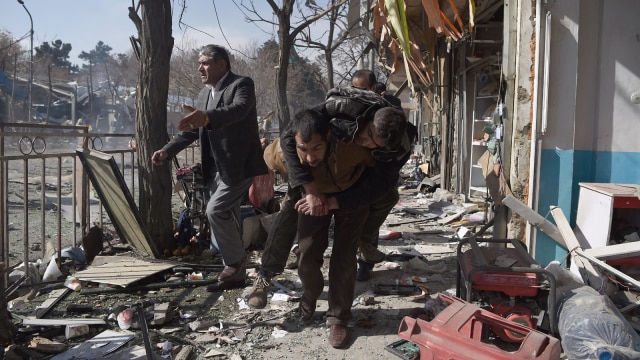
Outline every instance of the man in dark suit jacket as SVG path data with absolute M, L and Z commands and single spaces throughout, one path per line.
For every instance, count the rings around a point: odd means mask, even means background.
M 183 108 L 190 112 L 178 124 L 179 133 L 166 145 L 152 155 L 152 162 L 156 165 L 162 165 L 165 160 L 173 157 L 194 141 L 199 140 L 200 144 L 203 175 L 205 182 L 209 185 L 211 194 L 206 211 L 212 235 L 212 245 L 220 251 L 225 265 L 224 269 L 219 275 L 217 282 L 207 287 L 207 291 L 217 291 L 245 286 L 246 254 L 239 228 L 240 216 L 240 204 L 256 176 L 268 173 L 263 157 L 259 138 L 254 81 L 250 78 L 231 73 L 228 53 L 223 47 L 215 45 L 205 45 L 200 52 L 198 71 L 205 86 L 199 94 L 196 108 L 184 104 Z

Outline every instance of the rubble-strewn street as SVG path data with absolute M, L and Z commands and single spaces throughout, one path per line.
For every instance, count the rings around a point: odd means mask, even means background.
M 474 215 L 466 214 L 461 204 L 454 204 L 453 196 L 445 191 L 435 193 L 446 198 L 439 202 L 415 189 L 401 189 L 401 200 L 387 219 L 386 229 L 381 230 L 380 248 L 387 253 L 387 259 L 376 266 L 370 281 L 357 283 L 353 309 L 354 318 L 350 325 L 352 341 L 346 350 L 333 349 L 327 342 L 328 329 L 324 321 L 326 306 L 326 292 L 321 296 L 314 319 L 310 325 L 302 326 L 297 322 L 297 300 L 301 294 L 300 283 L 295 269 L 289 269 L 274 279 L 273 296 L 265 310 L 248 309 L 245 302 L 255 275 L 255 266 L 247 271 L 247 288 L 209 294 L 203 285 L 216 277 L 220 260 L 209 255 L 172 257 L 160 263 L 170 265 L 171 269 L 157 272 L 149 266 L 135 267 L 136 258 L 122 246 L 117 245 L 106 254 L 99 255 L 87 269 L 98 268 L 100 261 L 123 265 L 103 270 L 94 281 L 82 281 L 92 275 L 79 276 L 79 283 L 63 285 L 63 281 L 51 281 L 44 285 L 20 288 L 20 297 L 11 299 L 9 305 L 16 324 L 20 324 L 19 318 L 39 314 L 40 321 L 31 326 L 19 326 L 18 343 L 8 348 L 6 358 L 19 358 L 26 353 L 46 357 L 58 352 L 57 358 L 94 358 L 95 354 L 74 346 L 87 346 L 97 335 L 112 336 L 114 331 L 125 336 L 104 349 L 117 358 L 137 358 L 130 354 L 125 355 L 120 351 L 134 351 L 145 356 L 145 332 L 156 355 L 184 359 L 187 352 L 192 352 L 192 358 L 271 359 L 335 359 L 387 359 L 397 357 L 384 347 L 399 340 L 398 327 L 402 317 L 423 308 L 428 297 L 444 291 L 455 294 L 456 268 L 454 232 L 463 222 L 473 228 L 474 221 L 461 219 Z M 81 274 L 77 261 L 63 256 L 62 272 Z M 260 259 L 260 247 L 250 250 L 250 262 L 255 265 Z M 132 275 L 132 283 L 124 287 L 108 284 Z M 73 331 L 83 320 L 96 321 L 75 335 Z M 148 332 L 136 314 L 143 308 Z M 443 221 L 449 213 L 459 216 Z M 471 204 L 471 212 L 476 211 L 477 204 Z

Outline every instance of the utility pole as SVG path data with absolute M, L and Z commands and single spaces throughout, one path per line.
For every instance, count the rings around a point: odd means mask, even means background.
M 23 7 L 27 13 L 30 19 L 30 70 L 28 86 L 28 101 L 29 105 L 28 110 L 28 122 L 32 122 L 32 94 L 33 72 L 33 36 L 34 32 L 33 27 L 33 20 L 31 15 L 29 11 L 25 5 L 23 0 L 17 0 Z

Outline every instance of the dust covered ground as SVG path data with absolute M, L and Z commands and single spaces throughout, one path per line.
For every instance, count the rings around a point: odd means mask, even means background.
M 245 303 L 262 251 L 258 248 L 250 251 L 250 259 L 254 267 L 247 270 L 247 288 L 215 293 L 206 292 L 206 286 L 192 286 L 183 279 L 190 273 L 202 273 L 204 281 L 216 279 L 218 269 L 206 267 L 220 263 L 220 258 L 195 256 L 175 257 L 167 259 L 184 268 L 178 274 L 171 270 L 151 276 L 132 286 L 133 290 L 100 289 L 99 284 L 85 283 L 81 291 L 72 292 L 50 310 L 44 318 L 90 317 L 107 319 L 107 326 L 91 326 L 89 335 L 64 340 L 64 327 L 22 328 L 17 340 L 24 345 L 35 335 L 61 341 L 71 347 L 80 344 L 106 329 L 120 331 L 117 322 L 109 317 L 126 307 L 141 303 L 145 307 L 151 330 L 150 340 L 157 355 L 173 353 L 174 357 L 185 346 L 193 346 L 193 358 L 274 359 L 385 359 L 401 358 L 384 348 L 399 340 L 398 327 L 403 317 L 415 309 L 423 309 L 426 298 L 444 290 L 455 294 L 456 270 L 455 252 L 457 243 L 453 238 L 455 228 L 426 221 L 389 226 L 416 218 L 402 211 L 403 207 L 426 208 L 425 202 L 418 203 L 420 195 L 414 190 L 401 191 L 401 201 L 387 220 L 386 231 L 401 232 L 402 237 L 394 240 L 380 240 L 381 247 L 388 255 L 386 261 L 375 266 L 370 281 L 357 283 L 353 308 L 353 321 L 349 324 L 351 341 L 346 349 L 334 349 L 328 343 L 328 328 L 325 323 L 327 287 L 319 299 L 316 313 L 311 324 L 305 326 L 299 325 L 296 300 L 302 294 L 296 270 L 288 270 L 273 280 L 289 290 L 289 296 L 279 295 L 264 310 L 248 309 Z M 47 294 L 32 293 L 35 297 L 28 299 L 28 295 L 13 300 L 12 312 L 19 316 L 28 316 L 48 298 Z M 171 303 L 168 321 L 160 325 L 152 324 L 153 304 Z M 406 268 L 407 254 L 415 253 L 416 249 L 422 251 L 422 259 L 434 272 Z M 131 329 L 135 337 L 123 348 L 134 345 L 144 347 L 142 332 L 134 323 Z M 92 310 L 84 314 L 66 313 L 68 305 L 88 305 Z M 147 284 L 162 284 L 151 290 L 134 290 Z M 400 293 L 407 289 L 419 290 L 410 294 L 394 294 L 395 284 Z M 326 278 L 328 267 L 329 247 L 323 269 Z M 423 277 L 424 283 L 412 282 L 411 276 Z M 174 350 L 163 352 L 161 347 L 169 344 Z M 181 281 L 177 287 L 171 281 Z M 48 286 L 60 287 L 60 283 Z M 411 284 L 421 287 L 402 286 Z

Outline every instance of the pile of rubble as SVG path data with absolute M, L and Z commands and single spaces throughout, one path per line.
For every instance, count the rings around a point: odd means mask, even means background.
M 120 242 L 117 236 L 100 237 L 100 246 L 96 246 L 95 232 L 82 241 L 84 246 L 61 249 L 59 259 L 55 249 L 48 248 L 49 259 L 9 269 L 10 286 L 4 293 L 10 316 L 5 322 L 10 330 L 3 341 L 6 346 L 5 358 L 45 357 L 62 358 L 127 358 L 151 353 L 187 359 L 186 353 L 204 357 L 232 356 L 253 329 L 275 324 L 281 327 L 292 321 L 301 290 L 296 270 L 288 270 L 275 280 L 271 305 L 265 312 L 250 310 L 243 299 L 251 288 L 217 294 L 215 298 L 203 291 L 204 285 L 213 282 L 222 266 L 219 258 L 205 254 L 170 257 L 163 260 L 138 257 L 129 246 Z M 432 193 L 409 190 L 418 187 L 409 183 L 403 190 L 402 200 L 387 219 L 386 228 L 380 231 L 381 249 L 388 253 L 387 261 L 377 265 L 375 273 L 380 274 L 374 283 L 358 284 L 363 287 L 353 305 L 375 309 L 380 297 L 391 296 L 410 298 L 412 302 L 423 302 L 435 289 L 444 291 L 453 287 L 455 264 L 452 257 L 457 242 L 452 239 L 451 222 L 456 228 L 463 224 L 481 223 L 485 218 L 484 211 L 478 216 L 478 204 L 454 203 L 456 196 L 439 190 Z M 260 257 L 260 244 L 252 244 L 255 250 L 249 249 L 254 265 Z M 248 278 L 255 277 L 255 265 L 248 270 Z M 270 337 L 282 336 L 284 329 Z M 360 319 L 360 325 L 366 325 L 366 319 Z M 110 344 L 96 348 L 95 343 L 104 344 Z

